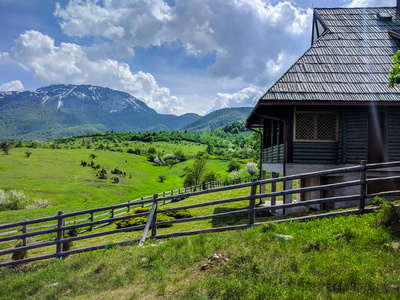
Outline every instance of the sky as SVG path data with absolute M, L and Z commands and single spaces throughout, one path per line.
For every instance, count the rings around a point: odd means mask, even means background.
M 297 0 L 291 1 L 269 0 L 60 0 L 0 0 L 0 91 L 33 91 L 40 87 L 52 84 L 88 84 L 107 87 L 129 93 L 160 113 L 180 115 L 191 112 L 203 115 L 211 111 L 227 107 L 254 106 L 262 94 L 311 46 L 311 31 L 313 8 L 336 7 L 380 7 L 395 6 L 396 0 Z

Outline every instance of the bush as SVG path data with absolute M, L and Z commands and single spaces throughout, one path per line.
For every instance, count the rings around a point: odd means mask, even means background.
M 27 258 L 27 250 L 19 250 L 21 251 L 14 252 L 12 255 L 12 260 L 21 260 Z M 23 245 L 22 241 L 20 241 L 16 244 L 15 248 L 23 247 Z
M 133 226 L 142 225 L 146 224 L 148 217 L 149 216 L 139 216 L 141 217 L 130 218 L 132 219 L 127 219 L 115 222 L 118 228 L 132 227 Z M 167 216 L 164 214 L 157 214 L 157 222 L 160 222 L 174 220 L 174 218 Z M 128 212 L 124 214 L 120 215 L 122 216 L 133 215 L 137 212 L 135 211 L 131 212 Z M 173 226 L 171 225 L 173 224 L 167 224 L 162 226 L 158 226 L 158 228 L 169 227 Z
M 388 205 L 384 207 L 380 213 L 380 223 L 385 226 L 390 228 L 390 230 L 395 236 L 400 237 L 400 207 L 395 206 L 391 203 L 388 204 Z
M 181 209 L 183 210 L 178 210 L 165 212 L 161 213 L 167 216 L 171 217 L 175 219 L 179 219 L 190 218 L 194 216 L 187 210 L 185 209 Z
M 160 175 L 159 174 L 158 179 L 161 183 L 165 181 L 166 180 L 166 176 L 164 175 Z
M 30 157 L 32 153 L 31 151 L 26 151 L 25 153 L 27 157 Z
M 107 179 L 107 177 L 108 179 L 107 172 L 104 168 L 104 166 L 101 171 L 100 171 L 95 175 L 100 179 Z
M 79 232 L 79 229 L 77 228 L 73 228 L 75 229 L 70 229 L 64 237 L 65 238 L 69 238 L 78 236 Z M 72 241 L 68 241 L 63 243 L 63 248 L 62 246 L 63 251 L 68 251 L 72 248 L 73 244 L 73 242 Z
M 240 163 L 234 160 L 233 160 L 229 162 L 228 167 L 228 171 L 230 172 L 234 171 L 238 171 L 240 168 Z
M 132 212 L 135 214 L 144 213 L 144 212 L 148 212 L 152 209 L 149 207 L 142 207 L 144 208 L 139 208 Z

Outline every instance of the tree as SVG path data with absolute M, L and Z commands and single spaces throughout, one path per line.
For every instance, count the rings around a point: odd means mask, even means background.
M 0 145 L 1 150 L 7 155 L 9 155 L 9 151 L 12 147 L 12 143 L 11 145 L 10 141 L 3 141 Z
M 390 73 L 389 74 L 389 87 L 393 88 L 395 85 L 396 84 L 400 83 L 400 49 L 396 54 L 392 56 L 391 60 L 395 63 L 392 67 L 392 69 Z
M 234 160 L 233 160 L 229 162 L 228 167 L 228 171 L 230 172 L 234 171 L 238 171 L 240 168 L 240 163 Z
M 251 175 L 251 177 L 255 177 L 253 176 L 259 172 L 259 170 L 256 163 L 252 162 L 248 162 L 246 165 L 245 171 Z
M 159 175 L 158 178 L 159 182 L 163 183 L 166 179 L 166 176 L 164 175 Z
M 205 183 L 215 181 L 217 180 L 217 176 L 218 176 L 214 170 L 211 170 L 207 172 L 203 175 L 202 181 Z
M 201 180 L 202 176 L 206 169 L 206 165 L 207 161 L 202 157 L 196 159 L 192 166 L 189 166 L 185 167 L 186 174 L 185 176 L 184 185 L 186 186 L 199 185 Z
M 207 149 L 206 147 L 206 152 L 209 154 L 213 154 L 214 150 L 214 146 L 212 144 L 208 144 Z

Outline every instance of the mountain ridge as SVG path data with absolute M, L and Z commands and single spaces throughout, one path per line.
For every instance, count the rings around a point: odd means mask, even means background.
M 202 132 L 212 130 L 234 121 L 245 119 L 252 108 L 230 108 L 212 112 L 208 115 L 202 117 L 194 113 L 189 113 L 178 116 L 170 114 L 160 114 L 135 97 L 127 93 L 103 87 L 88 85 L 55 84 L 39 88 L 33 92 L 28 91 L 18 92 L 0 92 L 0 140 L 6 140 L 10 139 L 27 141 L 32 140 L 46 141 L 65 136 L 69 136 L 95 132 L 116 131 L 124 132 L 167 131 L 183 131 L 189 129 L 192 133 L 192 126 L 196 127 L 197 133 L 202 128 Z

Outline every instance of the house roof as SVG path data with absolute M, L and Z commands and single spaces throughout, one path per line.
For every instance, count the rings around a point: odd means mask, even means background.
M 289 101 L 299 104 L 304 101 L 316 103 L 321 102 L 389 102 L 400 101 L 400 87 L 388 88 L 388 75 L 393 64 L 390 59 L 400 48 L 400 42 L 388 33 L 388 30 L 400 33 L 400 12 L 394 8 L 337 8 L 335 9 L 314 9 L 314 18 L 320 19 L 327 29 L 311 47 L 260 99 L 259 104 L 266 102 L 280 103 Z M 391 21 L 378 19 L 378 13 L 386 13 L 392 16 Z

